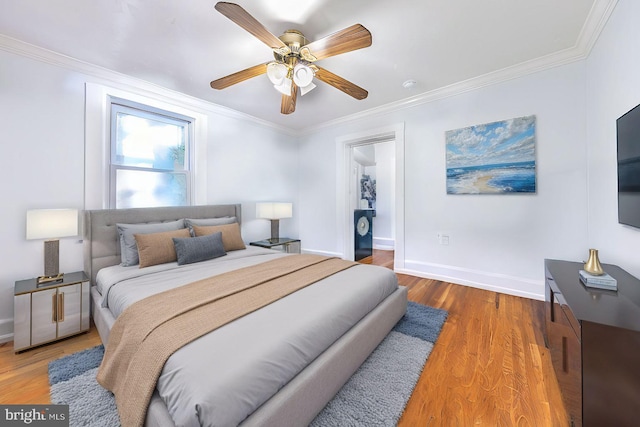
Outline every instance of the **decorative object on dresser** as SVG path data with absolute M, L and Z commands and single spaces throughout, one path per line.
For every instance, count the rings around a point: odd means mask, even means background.
M 640 365 L 637 360 L 640 349 L 640 281 L 616 265 L 604 264 L 604 268 L 617 282 L 617 292 L 593 289 L 583 286 L 577 273 L 584 267 L 582 263 L 546 259 L 545 264 L 545 341 L 550 353 L 571 426 L 598 426 L 602 425 L 637 426 L 637 407 L 640 394 Z
M 44 242 L 44 276 L 39 276 L 36 280 L 37 284 L 43 284 L 62 281 L 64 273 L 59 273 L 59 242 L 58 238 L 76 236 L 78 235 L 78 211 L 75 209 L 40 209 L 36 210 L 28 210 L 26 217 L 26 236 L 27 240 L 43 239 L 49 239 Z
M 90 325 L 89 278 L 82 272 L 72 272 L 63 276 L 62 280 L 45 286 L 40 286 L 36 278 L 15 282 L 14 295 L 14 351 L 18 352 L 32 347 L 51 342 L 89 330 Z
M 272 239 L 267 239 L 259 241 L 251 242 L 250 245 L 255 246 L 261 247 L 269 249 L 278 250 L 288 253 L 301 253 L 301 242 L 299 239 L 295 239 L 283 237 L 284 238 Z
M 584 265 L 584 271 L 593 276 L 599 276 L 604 274 L 604 271 L 600 263 L 598 255 L 598 250 L 594 249 L 589 249 L 589 257 L 587 261 Z
M 599 275 L 595 276 L 583 270 L 580 270 L 580 279 L 583 284 L 588 287 L 593 288 L 610 290 L 617 291 L 617 282 L 615 278 L 606 273 Z
M 584 265 L 584 269 L 579 272 L 581 282 L 588 287 L 600 289 L 617 290 L 617 284 L 616 279 L 611 276 L 604 271 L 600 263 L 597 249 L 589 249 L 589 257 L 587 261 Z
M 256 203 L 256 217 L 258 218 L 271 220 L 271 235 L 270 240 L 273 242 L 277 242 L 279 238 L 279 219 L 292 218 L 292 203 L 272 202 L 264 202 L 260 203 Z

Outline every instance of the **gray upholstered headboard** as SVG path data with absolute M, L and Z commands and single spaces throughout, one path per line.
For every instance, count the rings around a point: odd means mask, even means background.
M 116 227 L 116 223 L 147 223 L 172 221 L 183 218 L 211 218 L 231 216 L 236 216 L 239 223 L 241 223 L 241 204 L 231 204 L 229 205 L 213 205 L 174 207 L 144 208 L 101 210 L 89 210 L 84 212 L 84 231 L 83 235 L 84 271 L 94 285 L 97 272 L 102 268 L 113 265 L 121 263 L 119 239 Z

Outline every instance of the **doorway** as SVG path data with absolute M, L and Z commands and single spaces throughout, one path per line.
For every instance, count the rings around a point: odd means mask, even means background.
M 352 146 L 352 160 L 350 180 L 353 191 L 351 197 L 349 209 L 354 212 L 354 240 L 355 260 L 358 261 L 373 254 L 373 249 L 388 250 L 393 250 L 395 245 L 395 230 L 393 226 L 395 219 L 395 140 L 376 142 L 367 142 Z
M 344 258 L 354 260 L 355 250 L 356 229 L 354 223 L 354 210 L 363 208 L 375 210 L 376 214 L 373 220 L 373 247 L 394 250 L 394 268 L 399 269 L 404 268 L 404 123 L 392 126 L 344 136 L 337 139 L 338 180 L 337 199 L 339 234 L 342 241 Z M 374 178 L 376 182 L 376 189 L 375 201 L 370 191 Z M 362 190 L 363 179 L 367 183 L 368 193 Z

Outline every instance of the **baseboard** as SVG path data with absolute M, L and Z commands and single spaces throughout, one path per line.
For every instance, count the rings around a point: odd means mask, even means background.
M 345 254 L 341 253 L 333 252 L 317 250 L 303 248 L 301 252 L 307 254 L 311 254 L 327 256 L 334 257 L 343 258 Z
M 394 246 L 381 245 L 373 243 L 373 249 L 380 250 L 394 251 Z
M 13 319 L 0 319 L 0 343 L 8 342 L 13 340 Z
M 545 297 L 544 290 L 544 280 L 535 280 L 501 274 L 463 268 L 454 266 L 405 260 L 404 268 L 395 268 L 394 272 L 430 279 L 438 280 L 516 296 L 544 301 Z M 342 258 L 343 253 L 307 249 L 303 249 L 303 253 L 331 256 Z
M 395 240 L 390 238 L 375 237 L 374 235 L 373 240 L 373 248 L 375 249 L 388 250 L 393 250 L 395 246 Z
M 416 261 L 406 260 L 404 268 L 394 270 L 398 273 L 411 275 L 419 277 L 443 281 L 511 295 L 538 300 L 544 300 L 544 280 L 535 280 L 482 271 L 468 269 L 452 266 L 428 263 Z

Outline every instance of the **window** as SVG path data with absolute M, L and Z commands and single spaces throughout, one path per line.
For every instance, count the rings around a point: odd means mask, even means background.
M 193 119 L 174 113 L 116 98 L 111 98 L 110 166 L 109 171 L 109 200 L 110 208 L 124 208 L 170 206 L 182 206 L 191 204 L 191 167 L 192 125 Z
M 85 95 L 85 136 L 84 209 L 107 209 L 116 207 L 116 184 L 111 180 L 112 164 L 112 124 L 112 104 L 130 107 L 137 117 L 146 111 L 154 118 L 172 118 L 191 123 L 187 126 L 189 135 L 185 138 L 185 172 L 189 177 L 187 181 L 187 197 L 191 205 L 208 204 L 207 155 L 209 139 L 208 124 L 211 104 L 154 87 L 155 92 L 146 91 L 134 86 L 126 86 L 121 89 L 87 81 Z M 135 202 L 136 207 L 144 204 Z

